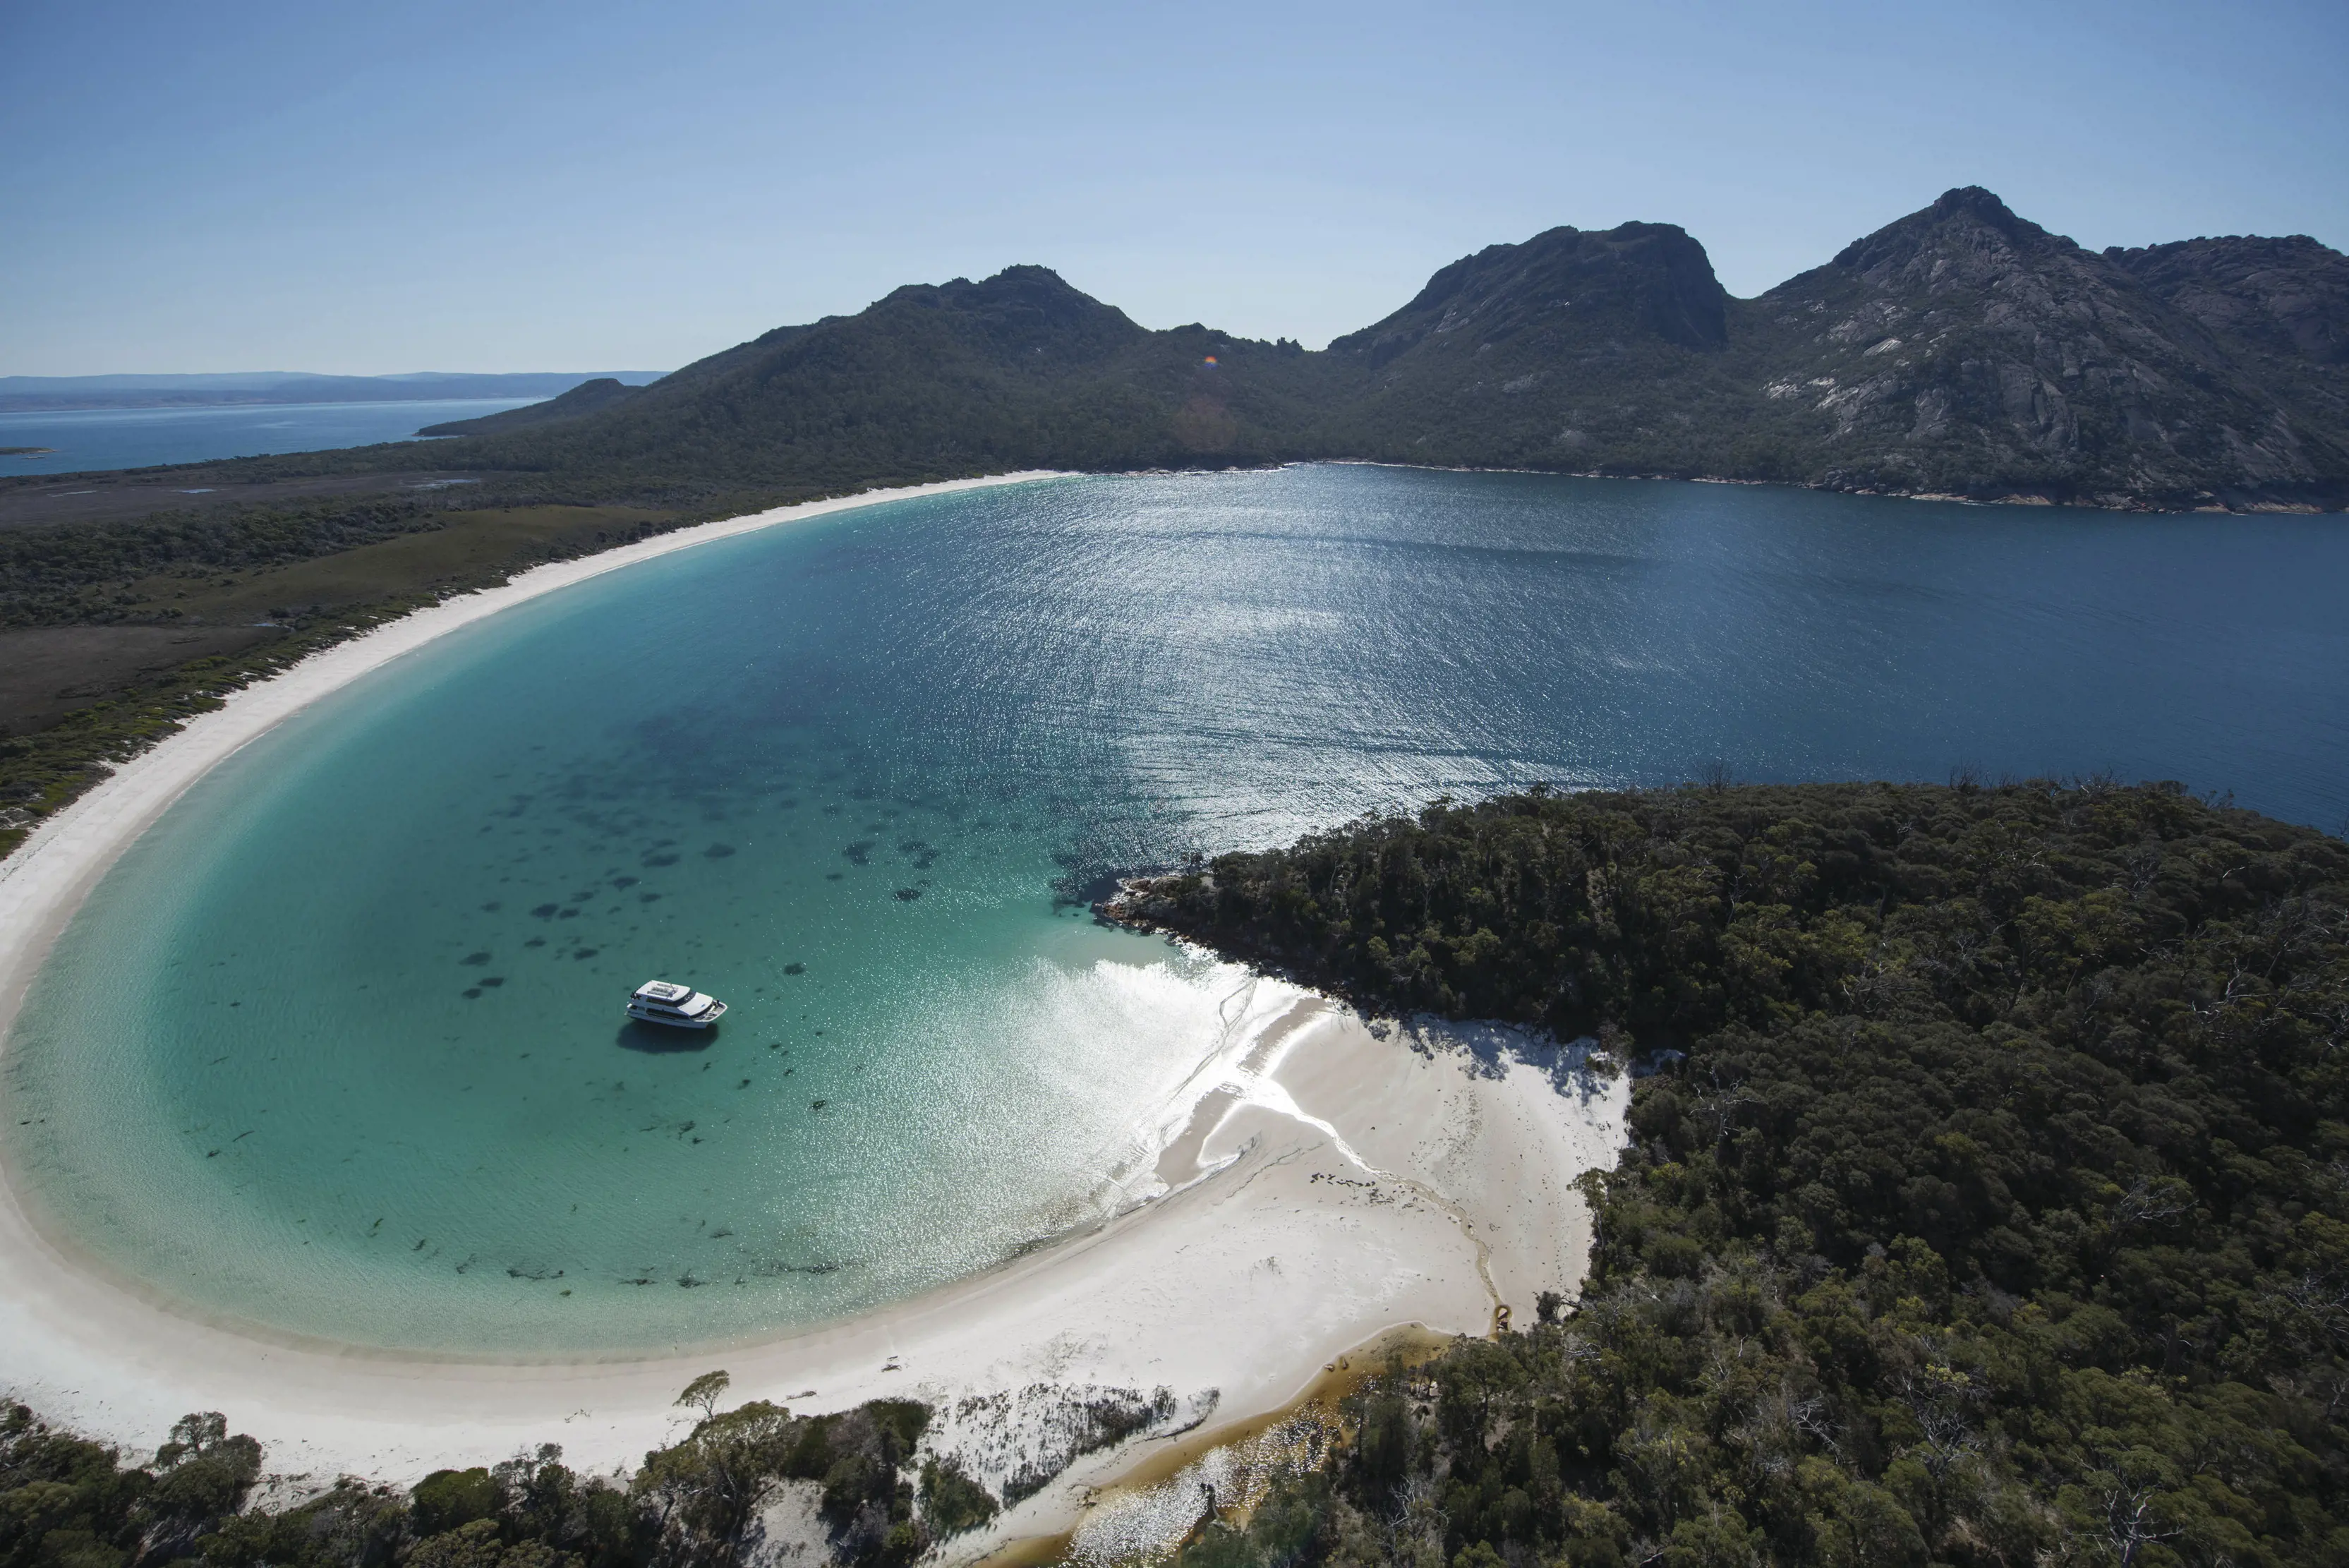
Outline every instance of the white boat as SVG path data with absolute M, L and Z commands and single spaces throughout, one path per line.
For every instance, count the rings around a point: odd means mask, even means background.
M 690 986 L 655 980 L 640 986 L 630 998 L 626 1010 L 631 1017 L 647 1023 L 690 1029 L 705 1029 L 715 1023 L 727 1011 L 726 1004 L 712 996 L 694 991 Z

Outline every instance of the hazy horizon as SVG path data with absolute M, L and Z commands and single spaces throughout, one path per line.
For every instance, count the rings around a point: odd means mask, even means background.
M 350 12 L 265 0 L 202 12 L 100 3 L 23 16 L 0 62 L 0 123 L 16 151 L 0 175 L 13 240 L 0 254 L 0 287 L 14 306 L 0 375 L 219 373 L 223 366 L 282 363 L 319 374 L 497 373 L 560 363 L 682 365 L 781 325 L 858 311 L 893 288 L 1039 262 L 1152 328 L 1190 323 L 1317 346 L 1392 312 L 1458 256 L 1559 225 L 1677 223 L 1705 245 L 1726 287 L 1751 297 L 1957 185 L 1986 185 L 2024 216 L 2095 249 L 2233 233 L 2295 234 L 2349 246 L 2349 115 L 2329 78 L 2349 47 L 2349 11 L 2319 4 L 1977 5 L 1952 14 L 1818 3 L 1763 11 L 1703 0 L 1644 7 L 1206 5 L 1176 14 L 1035 4 L 988 14 L 924 3 L 883 13 L 791 11 L 709 0 L 650 12 L 607 3 L 479 8 L 420 0 Z
M 120 369 L 67 375 L 0 374 L 0 389 L 19 383 L 89 383 L 94 382 L 175 384 L 200 381 L 230 389 L 225 384 L 237 381 L 270 382 L 311 379 L 322 379 L 423 380 L 439 378 L 454 379 L 483 376 L 605 377 L 661 377 L 669 370 L 623 369 L 559 370 L 532 368 L 490 371 L 428 369 L 364 373 L 275 369 L 159 372 Z M 139 386 L 125 386 L 120 389 L 148 389 Z

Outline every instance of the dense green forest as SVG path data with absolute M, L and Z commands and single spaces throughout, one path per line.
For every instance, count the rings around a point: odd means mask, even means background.
M 1316 352 L 1190 325 L 1152 331 L 1040 265 L 892 291 L 858 314 L 776 328 L 637 389 L 594 382 L 543 405 L 438 427 L 434 462 L 555 500 L 697 507 L 1040 467 L 1110 471 L 1338 458 L 1577 472 L 1722 477 L 1851 489 L 2163 508 L 2343 504 L 2349 497 L 2349 258 L 2305 237 L 2214 239 L 2098 254 L 2013 213 L 1992 192 L 1968 186 L 1854 242 L 1831 260 L 1749 300 L 1728 295 L 1698 241 L 1672 223 L 1629 223 L 1601 233 L 1561 226 L 1447 265 L 1401 310 Z M 419 460 L 415 446 L 391 444 L 184 469 L 195 483 L 398 471 Z
M 1133 913 L 1380 1010 L 1498 1018 L 1598 1039 L 1640 1066 L 1632 1152 L 1594 1192 L 1601 1234 L 1588 1297 L 1570 1316 L 1460 1349 L 1366 1398 L 1361 1443 L 1193 1551 L 1253 1563 L 1401 1556 L 1465 1568 L 1596 1562 L 2348 1562 L 2349 1158 L 2341 1047 L 2349 1022 L 2349 848 L 2164 788 L 2074 787 L 1723 789 L 1502 800 L 1371 822 L 1159 881 Z M 481 427 L 432 453 L 483 480 L 463 503 L 411 494 L 174 510 L 125 521 L 0 531 L 0 628 L 171 624 L 197 589 L 283 639 L 140 679 L 56 727 L 0 741 L 0 845 L 225 691 L 383 619 L 534 562 L 773 503 L 1032 466 L 1110 470 L 1342 456 L 1620 473 L 1725 474 L 1853 489 L 2049 497 L 2117 506 L 2340 503 L 2349 483 L 2349 260 L 2313 241 L 2228 239 L 2094 255 L 1974 190 L 1954 192 L 1754 301 L 1727 297 L 1696 242 L 1670 224 L 1551 232 L 1455 262 L 1390 318 L 1318 354 L 1189 327 L 1151 332 L 1039 267 L 893 293 L 859 316 L 781 328 L 575 416 Z M 243 1552 L 215 1504 L 247 1449 L 201 1421 L 151 1464 L 130 1469 L 18 1413 L 5 1441 L 5 1568 Z M 649 1535 L 549 1534 L 512 1501 L 538 1483 L 499 1471 L 468 1548 L 625 1560 L 714 1548 L 638 1493 L 577 1506 Z M 444 1536 L 409 1499 L 349 1488 L 307 1512 L 311 1557 L 274 1535 L 240 1562 L 388 1562 Z M 404 471 L 416 449 L 392 446 L 173 470 L 171 484 Z M 343 597 L 246 604 L 247 577 L 366 556 L 373 564 Z M 984 1501 L 949 1474 L 885 1517 L 899 1543 Z M 638 509 L 590 533 L 483 523 L 494 508 Z
M 1244 1530 L 1218 1527 L 1185 1548 L 1186 1568 L 1265 1568 L 1299 1563 L 1452 1564 L 2323 1564 L 2349 1558 L 2349 844 L 2162 787 L 1775 786 L 1509 797 L 1357 823 L 1271 853 L 1226 856 L 1142 886 L 1123 911 L 1383 1012 L 1501 1018 L 1597 1038 L 1638 1070 L 1631 1146 L 1617 1171 L 1589 1184 L 1599 1237 L 1582 1300 L 1542 1303 L 1541 1322 L 1382 1379 L 1360 1400 L 1361 1439 L 1319 1470 L 1290 1478 Z
M 1308 433 L 1334 366 L 1293 346 L 1255 342 L 1194 325 L 1153 333 L 1042 267 L 1019 265 L 982 282 L 900 287 L 856 316 L 782 329 L 684 369 L 607 413 L 473 437 L 449 455 L 487 468 L 546 474 L 616 493 L 689 480 L 766 492 L 800 485 L 833 492 L 1038 467 L 1098 471 L 1261 462 L 1321 453 Z

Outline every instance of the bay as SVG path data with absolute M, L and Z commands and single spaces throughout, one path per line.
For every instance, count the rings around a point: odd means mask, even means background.
M 1082 904 L 1111 871 L 1285 839 L 1359 814 L 1545 780 L 1567 787 L 1744 779 L 2072 775 L 2176 779 L 2289 819 L 2336 828 L 2349 807 L 2349 536 L 2336 517 L 2156 517 L 1912 503 L 1761 488 L 1319 466 L 1227 474 L 1073 479 L 885 504 L 685 551 L 533 601 L 376 672 L 238 755 L 194 788 L 106 877 L 37 981 L 5 1061 L 10 1165 L 46 1226 L 194 1311 L 362 1345 L 503 1354 L 619 1353 L 772 1332 L 865 1308 L 973 1272 L 1134 1199 L 1170 1107 L 1245 1001 L 1244 976 L 1090 921 Z M 734 1008 L 713 1036 L 660 1038 L 619 1018 L 627 989 L 655 975 L 700 983 Z

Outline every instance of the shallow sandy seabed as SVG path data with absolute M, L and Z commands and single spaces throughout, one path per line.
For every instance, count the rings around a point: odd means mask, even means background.
M 345 1472 L 405 1483 L 443 1465 L 489 1464 L 548 1441 L 582 1469 L 623 1469 L 686 1429 L 673 1399 L 688 1378 L 718 1366 L 731 1372 L 733 1396 L 825 1411 L 883 1396 L 929 1399 L 942 1407 L 931 1445 L 957 1455 L 992 1490 L 1021 1469 L 1057 1467 L 1081 1405 L 1121 1389 L 1172 1402 L 1145 1436 L 1080 1461 L 987 1532 L 955 1543 L 957 1559 L 1012 1537 L 1057 1533 L 1076 1521 L 1085 1492 L 1178 1433 L 1207 1431 L 1284 1407 L 1336 1358 L 1401 1325 L 1483 1334 L 1503 1303 L 1523 1321 L 1541 1290 L 1573 1291 L 1586 1267 L 1590 1230 L 1574 1178 L 1613 1162 L 1623 1138 L 1628 1083 L 1591 1073 L 1582 1051 L 1472 1026 L 1375 1024 L 1297 987 L 1259 979 L 1228 1000 L 1235 1030 L 1172 1108 L 1156 1168 L 1125 1174 L 1136 1201 L 1117 1218 L 971 1279 L 830 1326 L 676 1355 L 537 1365 L 429 1360 L 288 1342 L 181 1314 L 35 1230 L 11 1187 L 0 1203 L 0 1387 L 64 1424 L 140 1450 L 156 1444 L 181 1412 L 217 1408 L 267 1444 L 270 1471 L 323 1480 Z M 318 655 L 195 721 L 47 823 L 0 871 L 0 1026 L 12 1018 L 55 936 L 114 858 L 204 771 L 313 701 L 456 628 L 553 589 L 671 550 L 844 507 L 1036 477 L 1020 475 L 871 494 L 715 524 L 525 574 L 509 585 L 424 611 Z

